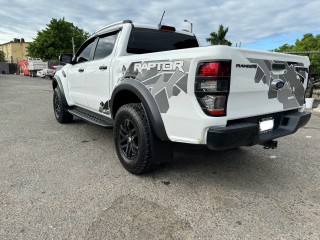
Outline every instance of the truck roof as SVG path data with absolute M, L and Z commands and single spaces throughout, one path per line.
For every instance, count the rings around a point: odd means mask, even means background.
M 90 38 L 102 33 L 107 32 L 111 29 L 117 29 L 118 26 L 120 28 L 122 25 L 129 24 L 133 25 L 135 27 L 151 29 L 159 30 L 159 25 L 144 24 L 134 23 L 130 20 L 122 20 L 124 21 L 117 22 L 106 26 L 93 33 L 90 37 Z M 189 32 L 190 31 L 182 30 L 175 30 L 176 34 L 177 33 L 188 35 L 193 36 L 195 35 Z

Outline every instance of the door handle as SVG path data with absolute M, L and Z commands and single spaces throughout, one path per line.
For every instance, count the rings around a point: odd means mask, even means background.
M 78 72 L 84 72 L 84 69 L 78 69 Z
M 105 70 L 109 67 L 102 65 L 104 66 L 100 66 L 99 69 L 101 70 Z

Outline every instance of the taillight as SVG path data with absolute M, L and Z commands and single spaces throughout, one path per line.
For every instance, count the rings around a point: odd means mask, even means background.
M 203 110 L 207 115 L 216 116 L 225 116 L 226 114 L 227 100 L 229 92 L 230 85 L 231 69 L 231 61 L 224 60 L 226 61 L 203 62 L 199 64 L 196 77 L 195 86 L 195 94 L 197 98 L 199 103 Z
M 208 63 L 205 63 L 199 67 L 199 75 L 203 76 L 212 77 L 229 77 L 231 73 L 231 67 L 230 62 L 212 62 Z

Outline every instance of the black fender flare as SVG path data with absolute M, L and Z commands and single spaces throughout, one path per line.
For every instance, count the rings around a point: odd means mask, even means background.
M 170 141 L 167 135 L 161 115 L 158 107 L 156 102 L 154 98 L 148 89 L 139 81 L 132 78 L 128 78 L 121 81 L 121 82 L 113 91 L 110 102 L 110 108 L 112 116 L 114 112 L 113 109 L 114 104 L 114 100 L 118 93 L 124 90 L 129 91 L 135 94 L 140 100 L 147 114 L 152 130 L 156 137 L 163 141 Z M 115 118 L 115 116 L 111 117 Z
M 60 78 L 58 77 L 60 76 L 55 75 L 53 79 L 52 80 L 52 85 L 53 91 L 57 86 L 59 87 L 62 99 L 63 106 L 64 104 L 67 108 L 68 107 L 68 103 L 67 103 L 65 95 L 63 86 Z

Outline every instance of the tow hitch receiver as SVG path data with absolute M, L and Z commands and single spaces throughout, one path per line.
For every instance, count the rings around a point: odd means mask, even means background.
M 264 149 L 276 149 L 278 144 L 278 142 L 274 140 L 270 140 L 261 144 L 262 145 L 264 146 Z

